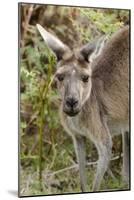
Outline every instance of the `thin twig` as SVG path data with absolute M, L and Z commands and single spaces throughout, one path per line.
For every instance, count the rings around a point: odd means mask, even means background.
M 23 36 L 23 46 L 26 44 L 24 42 L 26 37 L 27 31 L 29 24 L 32 14 L 34 5 L 31 5 L 28 9 L 28 13 L 26 17 L 25 15 L 25 22 L 23 24 L 24 31 Z
M 58 175 L 56 174 L 62 173 L 66 171 L 74 169 L 78 170 L 79 169 L 79 165 L 77 164 L 73 164 L 75 165 L 72 165 L 69 167 L 64 168 L 51 173 L 46 174 L 46 176 L 51 176 Z M 95 162 L 89 162 L 85 165 L 88 166 L 95 165 L 99 162 L 97 161 L 93 161 Z M 120 159 L 120 156 L 115 156 L 115 157 L 112 158 L 111 161 L 115 160 Z M 122 158 L 124 156 L 122 155 L 121 155 Z

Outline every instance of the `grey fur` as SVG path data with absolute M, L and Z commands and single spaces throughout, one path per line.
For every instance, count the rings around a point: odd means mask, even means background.
M 70 50 L 68 46 L 57 65 L 57 71 L 55 77 L 56 77 L 58 89 L 62 100 L 60 111 L 61 122 L 66 131 L 73 139 L 77 157 L 79 164 L 80 178 L 82 191 L 89 191 L 87 187 L 85 171 L 85 155 L 83 137 L 84 137 L 92 141 L 95 145 L 98 151 L 99 158 L 92 189 L 94 191 L 98 191 L 100 187 L 103 177 L 108 168 L 109 163 L 111 158 L 112 140 L 113 135 L 121 133 L 129 132 L 129 59 L 129 27 L 126 26 L 113 35 L 111 39 L 105 43 L 105 39 L 95 43 L 89 44 L 83 47 L 79 50 Z M 125 133 L 123 136 L 123 148 L 124 152 L 123 171 L 125 181 L 129 181 L 129 155 L 128 144 L 126 141 L 127 137 Z M 45 40 L 57 56 L 58 53 L 51 45 L 51 36 L 49 33 L 49 40 Z M 64 80 L 58 82 L 58 77 L 62 75 Z M 63 43 L 57 49 L 59 50 L 61 46 L 65 47 Z M 54 37 L 52 35 L 52 41 L 54 41 Z M 88 75 L 88 81 L 85 80 Z M 55 43 L 57 47 L 58 43 Z

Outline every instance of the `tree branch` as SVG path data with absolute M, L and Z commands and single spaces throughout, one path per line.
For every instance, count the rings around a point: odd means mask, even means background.
M 79 169 L 79 165 L 77 164 L 73 164 L 75 165 L 72 165 L 69 167 L 64 168 L 51 173 L 47 173 L 46 176 L 52 176 L 56 175 L 60 173 L 62 173 L 66 171 L 74 169 L 77 170 Z M 99 162 L 97 161 L 93 161 L 95 162 L 89 162 L 85 165 L 88 166 L 95 165 Z M 121 159 L 119 158 L 124 156 L 121 154 L 121 156 L 116 156 L 111 159 L 111 161 Z

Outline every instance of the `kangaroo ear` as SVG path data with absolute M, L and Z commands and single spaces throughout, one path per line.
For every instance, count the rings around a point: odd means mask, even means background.
M 102 37 L 96 41 L 94 41 L 91 43 L 89 43 L 85 45 L 80 49 L 80 53 L 84 58 L 87 62 L 93 62 L 94 58 L 95 59 L 101 54 L 107 40 L 107 36 L 104 36 Z
M 63 59 L 62 58 L 63 54 L 70 49 L 62 42 L 56 37 L 54 36 L 43 28 L 41 25 L 38 24 L 36 25 L 38 30 L 46 43 L 50 49 L 54 52 L 57 58 L 57 60 Z

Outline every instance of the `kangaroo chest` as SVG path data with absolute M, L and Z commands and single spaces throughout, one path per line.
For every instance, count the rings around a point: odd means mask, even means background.
M 73 117 L 68 117 L 68 115 L 64 121 L 62 118 L 62 124 L 67 132 L 68 132 L 69 135 L 73 136 L 73 135 L 77 136 L 79 135 L 87 137 L 91 139 L 92 138 L 92 134 L 90 126 L 91 126 L 90 119 L 87 119 L 86 123 L 85 125 L 85 121 L 84 123 L 79 116 Z M 112 136 L 116 135 L 121 134 L 122 130 L 127 131 L 128 131 L 129 127 L 128 129 L 128 123 L 126 122 L 117 122 L 113 120 L 108 120 L 107 124 L 109 129 Z
M 85 122 L 82 122 L 79 116 L 75 116 L 77 117 L 67 117 L 66 122 L 66 126 L 68 130 L 68 132 L 75 135 L 79 135 L 87 137 L 90 135 L 90 131 L 89 128 L 87 128 L 85 124 L 83 123 Z

